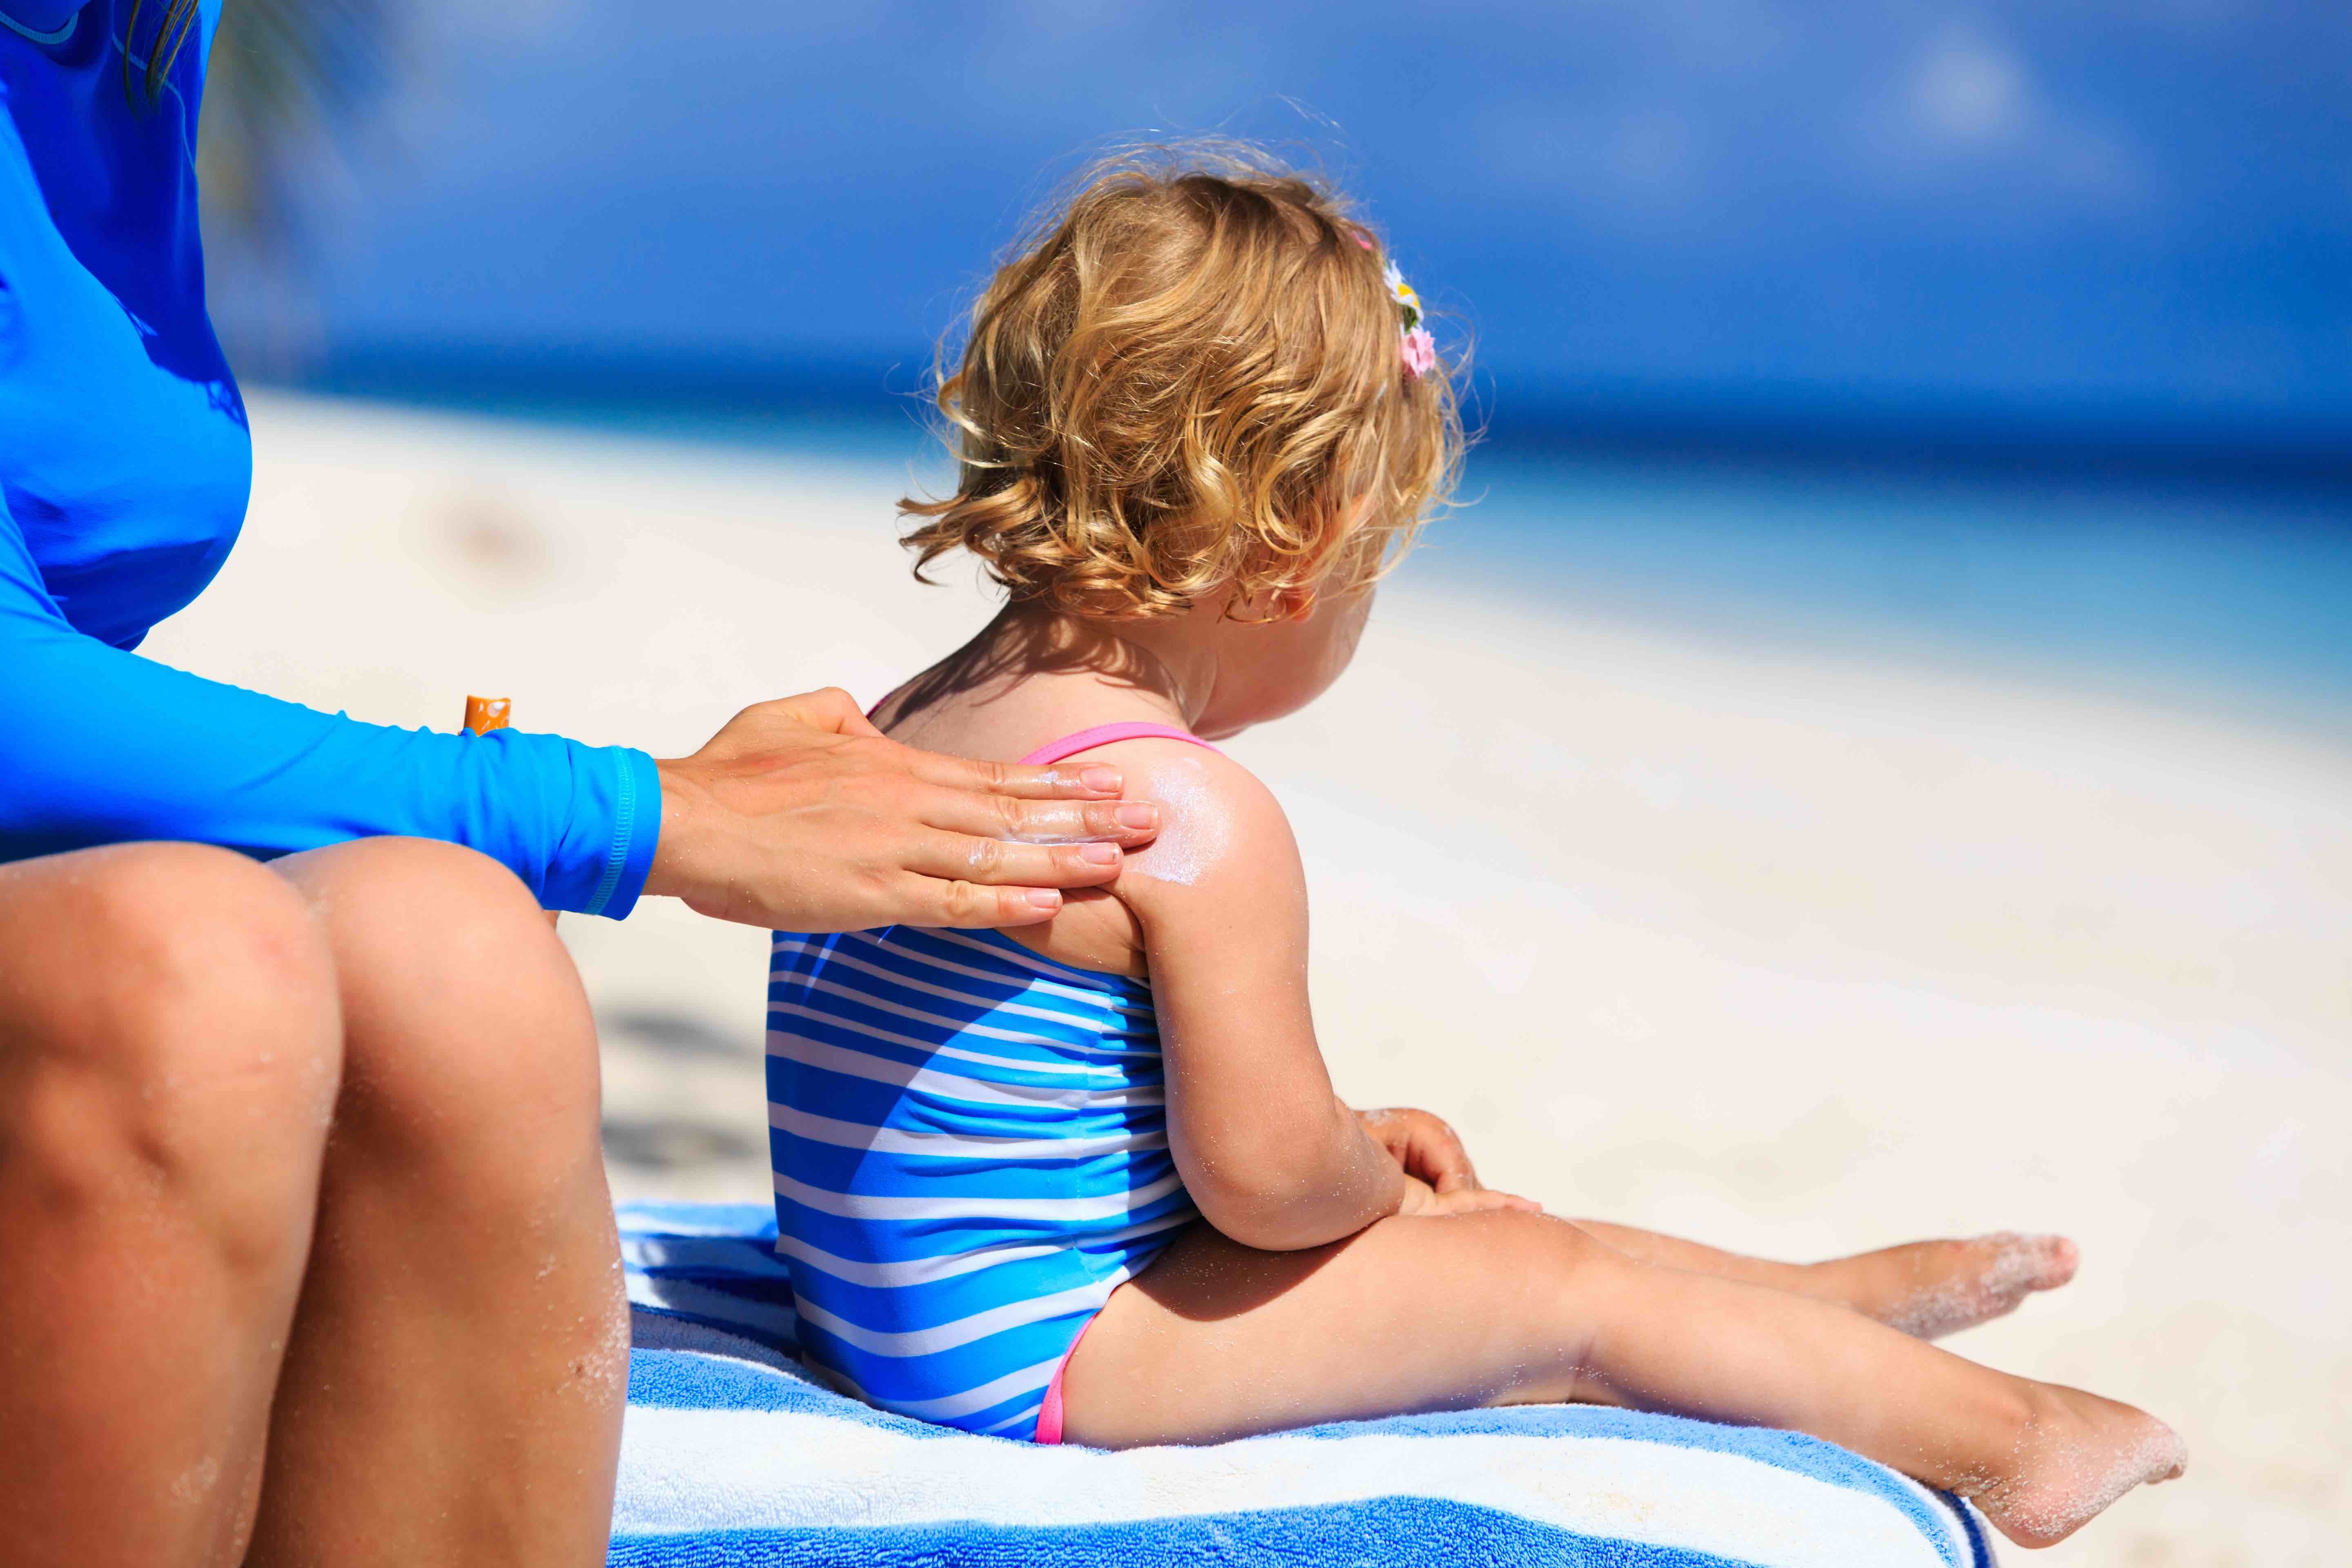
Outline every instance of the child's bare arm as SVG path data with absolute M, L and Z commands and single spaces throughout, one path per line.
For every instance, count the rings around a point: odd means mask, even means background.
M 1303 871 L 1285 814 L 1262 783 L 1229 759 L 1177 742 L 1145 741 L 1104 749 L 1129 775 L 1131 791 L 1161 802 L 1163 828 L 1157 843 L 1129 858 L 1116 891 L 1141 923 L 1168 1071 L 1171 1137 L 1178 1166 L 1204 1217 L 1232 1239 L 1264 1250 L 1287 1250 L 1331 1242 L 1395 1212 L 1455 1212 L 1522 1204 L 1506 1194 L 1464 1189 L 1441 1195 L 1409 1176 L 1335 1095 L 1315 1037 L 1307 991 L 1307 916 Z

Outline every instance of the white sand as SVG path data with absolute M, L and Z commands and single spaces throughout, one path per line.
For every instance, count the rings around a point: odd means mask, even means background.
M 1966 1354 L 2137 1401 L 2181 1426 L 2194 1455 L 2187 1481 L 2137 1497 L 2042 1562 L 2068 1564 L 2340 1564 L 2352 1548 L 2352 746 L 1917 668 L 1871 669 L 1636 628 L 1591 630 L 1415 593 L 1407 568 L 1343 687 L 1308 713 L 1234 747 L 1289 804 L 1315 878 L 1318 1011 L 1337 1079 L 1358 1103 L 1421 1102 L 1458 1121 L 1491 1180 L 1553 1205 L 1776 1256 L 1812 1257 L 1935 1233 L 2063 1229 L 2085 1254 L 2076 1285 L 1953 1343 Z M 867 700 L 965 636 L 988 610 L 978 594 L 911 585 L 890 538 L 891 477 L 870 467 L 765 459 L 272 396 L 254 400 L 260 467 L 248 533 L 214 591 L 148 645 L 168 662 L 375 721 L 454 728 L 466 692 L 513 696 L 522 725 L 677 753 L 751 700 L 835 682 Z M 758 1057 L 764 939 L 651 902 L 628 922 L 564 921 L 604 1022 L 616 1184 L 626 1193 L 765 1197 Z

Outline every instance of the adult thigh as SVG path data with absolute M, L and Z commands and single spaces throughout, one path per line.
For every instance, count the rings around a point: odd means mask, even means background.
M 65 1215 L 174 1194 L 196 1205 L 186 1216 L 236 1261 L 266 1268 L 282 1267 L 287 1244 L 306 1239 L 307 1212 L 288 1213 L 287 1190 L 315 1189 L 315 1171 L 340 1074 L 337 986 L 329 948 L 305 904 L 263 867 L 228 851 L 185 844 L 133 844 L 0 866 L 0 1121 L 9 1131 L 0 1149 L 30 1182 L 44 1210 Z
M 503 866 L 468 848 L 429 840 L 374 837 L 287 858 L 275 869 L 310 903 L 336 954 L 347 1046 L 335 1141 L 352 1156 L 386 1163 L 420 1199 L 447 1199 L 453 1215 L 492 1216 L 530 1207 L 551 1182 L 599 1157 L 600 1074 L 593 1029 L 576 969 L 527 889 Z
M 345 1031 L 344 1083 L 327 1153 L 310 1273 L 280 1385 L 268 1486 L 247 1567 L 331 1561 L 358 1568 L 425 1562 L 500 1563 L 520 1568 L 582 1568 L 604 1560 L 625 1381 L 626 1321 L 612 1212 L 600 1161 L 596 1036 L 576 971 L 535 902 L 510 872 L 472 851 L 427 841 L 375 838 L 288 858 L 278 869 L 310 902 L 336 954 Z
M 323 1143 L 341 1066 L 337 989 L 330 952 L 305 903 L 266 869 L 226 850 L 154 843 L 79 852 L 0 866 L 0 1515 L 10 1562 L 172 1564 L 236 1559 L 258 1484 L 268 1413 L 309 1249 Z

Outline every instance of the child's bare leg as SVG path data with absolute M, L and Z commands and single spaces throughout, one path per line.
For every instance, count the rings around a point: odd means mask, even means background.
M 1333 1419 L 1543 1401 L 1599 1401 L 1809 1432 L 1977 1500 L 2011 1540 L 2041 1545 L 2066 1535 L 2131 1486 L 2179 1472 L 2179 1441 L 2159 1422 L 2126 1405 L 1981 1368 L 1835 1306 L 1736 1280 L 1639 1263 L 1569 1223 L 1507 1211 L 1447 1218 L 1389 1218 L 1339 1244 L 1295 1253 L 1255 1253 L 1198 1225 L 1107 1306 L 1073 1359 L 1064 1384 L 1066 1429 L 1072 1441 L 1110 1447 L 1217 1440 Z
M 2075 1246 L 2064 1237 L 2000 1233 L 1969 1238 L 1914 1242 L 1807 1266 L 1753 1258 L 1636 1228 L 1598 1221 L 1578 1220 L 1573 1223 L 1637 1260 L 1769 1287 L 1843 1305 L 1916 1337 L 1933 1340 L 2007 1314 L 2032 1294 L 2063 1286 L 2073 1279 L 2079 1259 Z

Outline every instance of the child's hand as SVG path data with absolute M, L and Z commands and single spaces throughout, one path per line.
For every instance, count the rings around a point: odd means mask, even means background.
M 1404 1200 L 1397 1214 L 1403 1216 L 1447 1216 L 1501 1210 L 1543 1213 L 1542 1205 L 1529 1199 L 1493 1190 L 1479 1188 L 1460 1188 L 1451 1192 L 1439 1192 L 1417 1178 L 1407 1176 Z
M 1367 1134 L 1382 1147 L 1407 1173 L 1442 1193 L 1479 1189 L 1481 1185 L 1462 1141 L 1446 1121 L 1429 1111 L 1409 1108 L 1385 1108 L 1354 1112 Z

